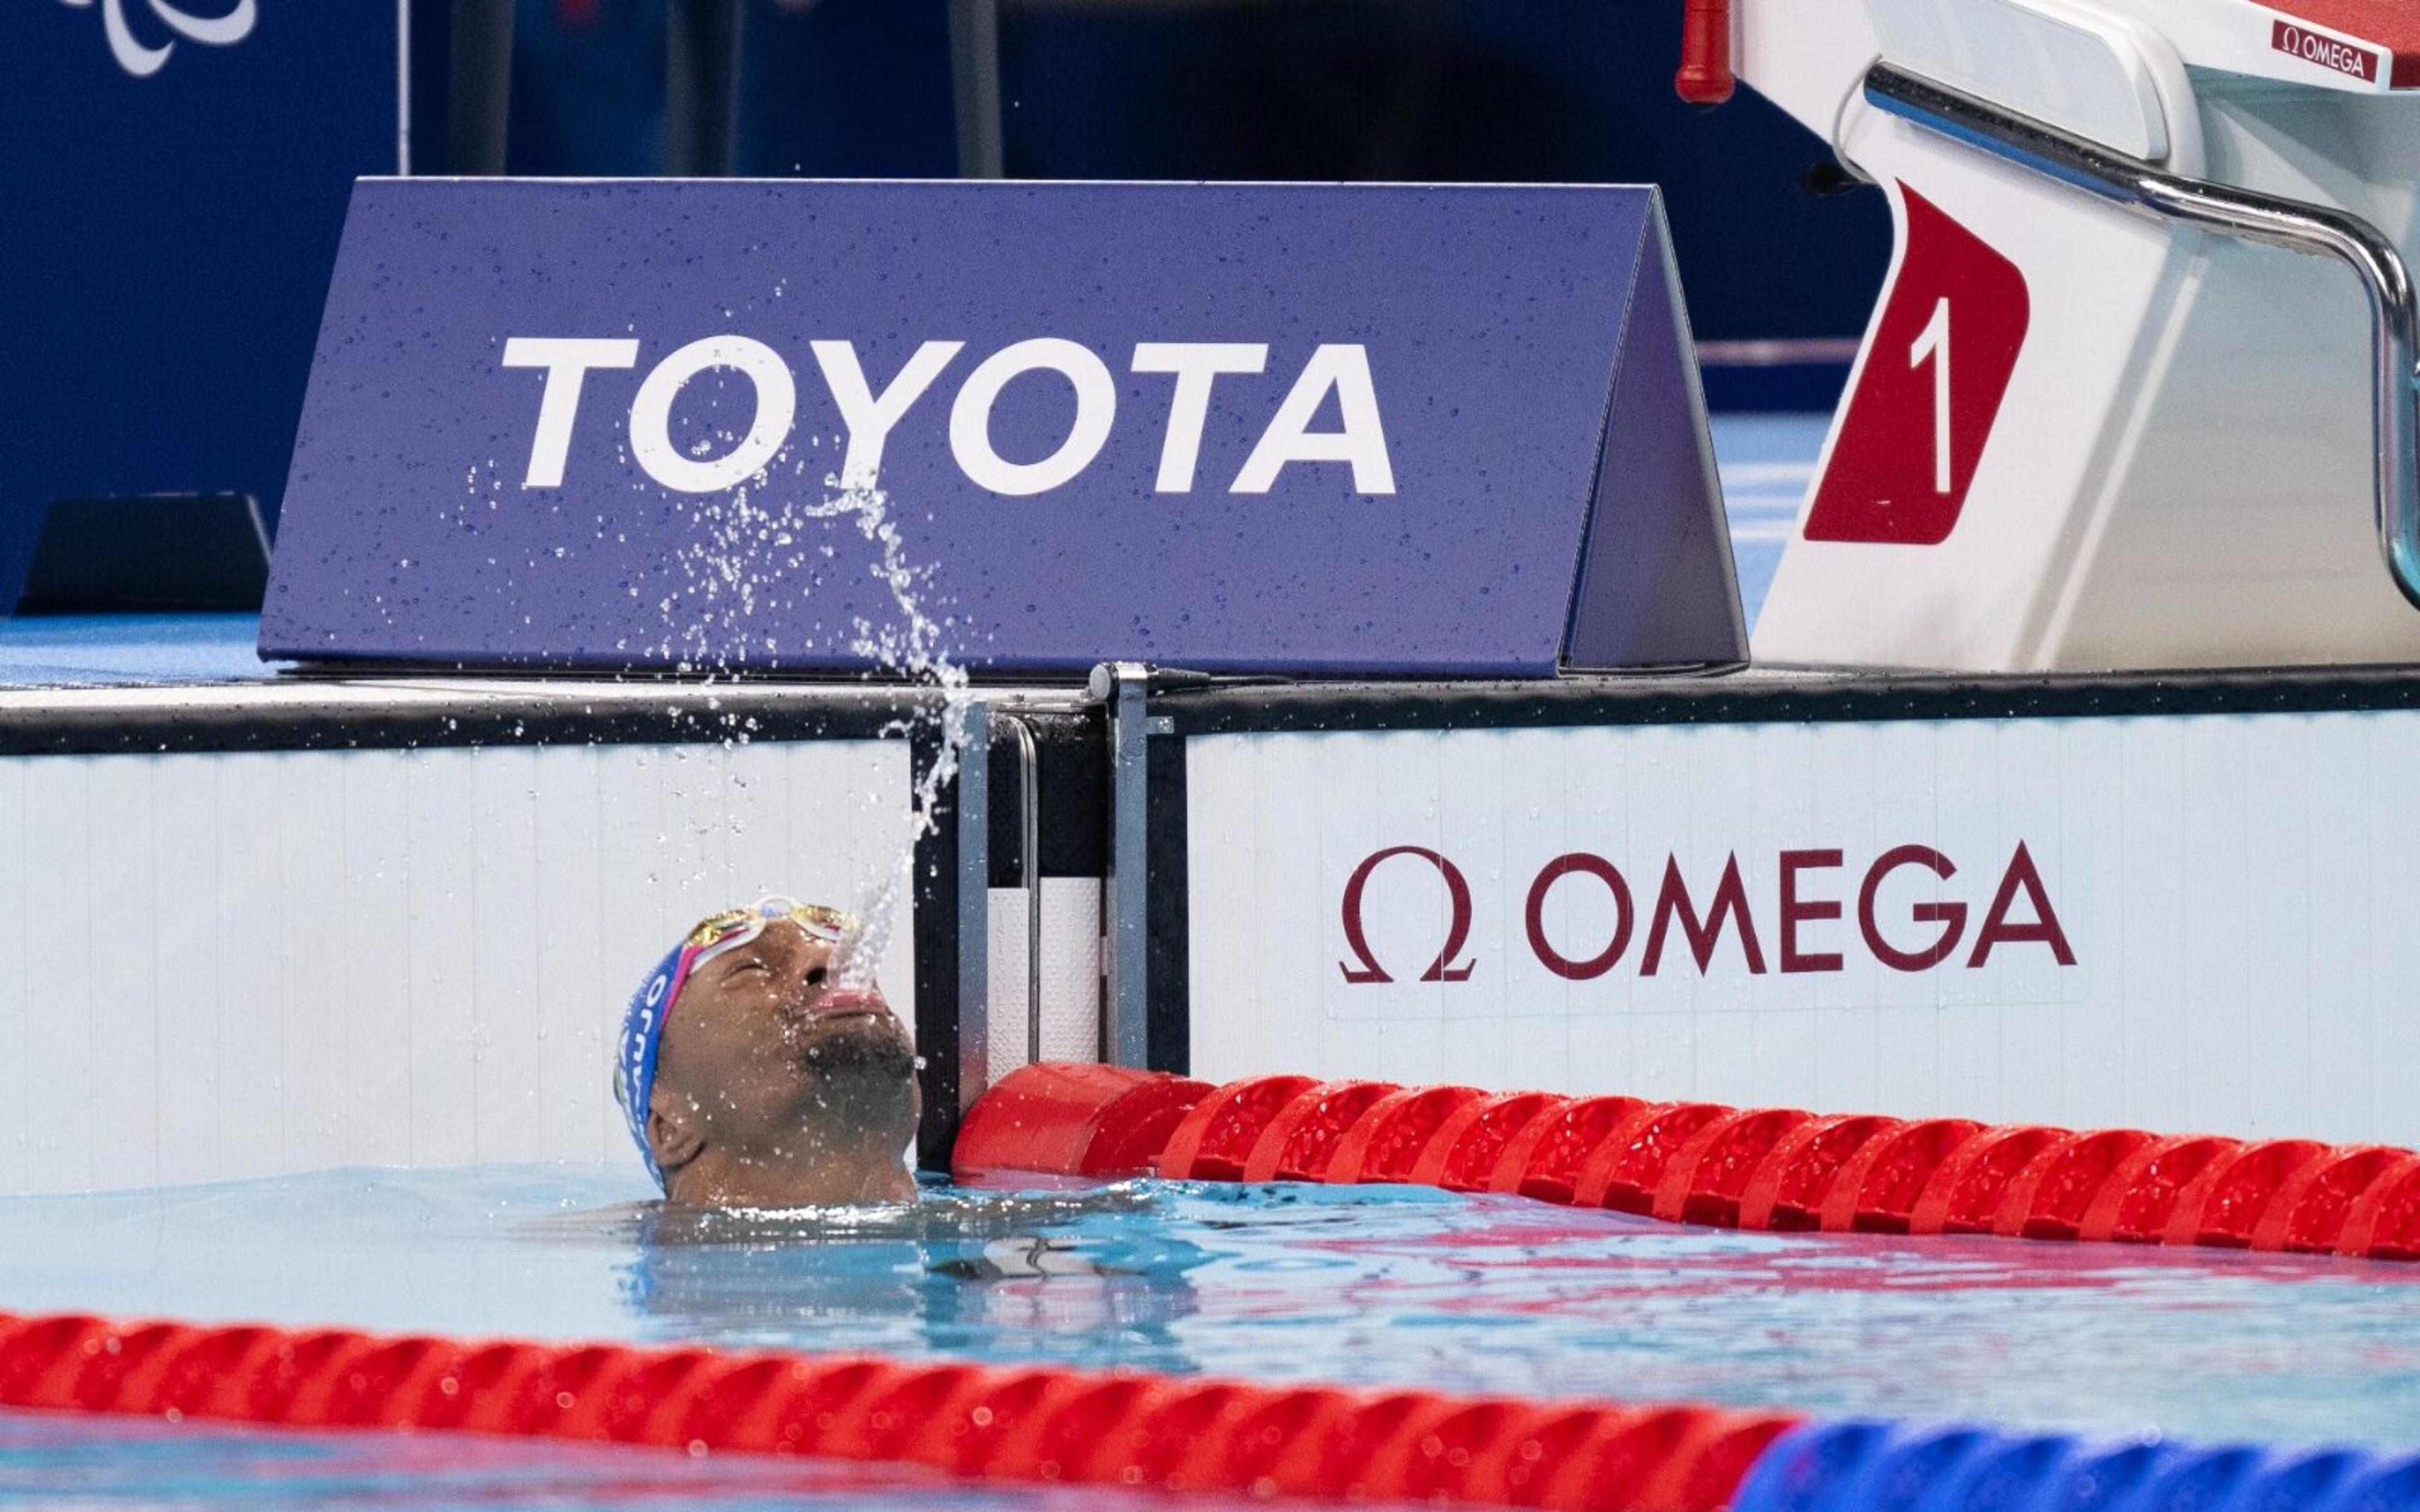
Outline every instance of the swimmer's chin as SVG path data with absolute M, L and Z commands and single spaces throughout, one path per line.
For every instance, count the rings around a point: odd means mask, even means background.
M 812 1016 L 795 1026 L 790 1038 L 802 1070 L 820 1073 L 857 1072 L 901 1079 L 912 1077 L 915 1068 L 914 1049 L 902 1024 L 887 1010 Z

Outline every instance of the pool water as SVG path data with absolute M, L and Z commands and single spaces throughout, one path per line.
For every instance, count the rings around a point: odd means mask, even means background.
M 0 1308 L 567 1339 L 878 1351 L 906 1358 L 1032 1362 L 1443 1391 L 1777 1406 L 1826 1416 L 1863 1414 L 2269 1442 L 2420 1448 L 2420 1267 L 2309 1257 L 1986 1240 L 1738 1234 L 1499 1197 L 1402 1187 L 1229 1186 L 1134 1182 L 1099 1192 L 1034 1195 L 937 1189 L 913 1210 L 680 1220 L 647 1203 L 636 1174 L 585 1167 L 493 1166 L 418 1172 L 355 1170 L 182 1188 L 0 1200 Z
M 1171 1506 L 1170 1497 L 1114 1489 L 971 1486 L 920 1468 L 739 1456 L 692 1458 L 652 1451 L 440 1434 L 424 1436 L 175 1427 L 144 1420 L 0 1412 L 0 1505 L 14 1507 L 243 1507 L 286 1512 L 373 1505 L 386 1512 L 430 1512 L 468 1506 L 680 1512 L 705 1504 L 739 1511 L 832 1507 L 974 1512 L 1011 1507 L 1057 1512 L 1111 1512 Z M 1211 1512 L 1245 1503 L 1190 1494 L 1180 1504 Z

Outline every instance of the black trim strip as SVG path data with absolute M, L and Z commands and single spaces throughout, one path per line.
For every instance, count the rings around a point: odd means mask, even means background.
M 1754 671 L 1718 676 L 1578 679 L 1551 683 L 1410 683 L 1221 687 L 1168 689 L 1154 696 L 1150 712 L 1171 718 L 1178 734 L 1650 724 L 1809 722 L 2366 711 L 2420 708 L 2420 666 L 2031 676 Z
M 929 726 L 939 698 L 906 690 L 824 696 L 794 687 L 782 690 L 669 687 L 661 697 L 585 699 L 575 693 L 407 693 L 396 702 L 332 702 L 310 696 L 259 698 L 256 685 L 241 685 L 242 698 L 212 700 L 210 688 L 133 707 L 97 692 L 60 693 L 55 699 L 0 708 L 0 756 L 366 749 L 550 745 L 695 744 L 896 737 L 905 722 Z
M 938 794 L 929 827 L 914 843 L 911 895 L 917 1050 L 923 1062 L 922 1116 L 918 1134 L 918 1164 L 924 1169 L 948 1170 L 960 1117 L 958 855 L 957 784 L 954 779 Z M 939 731 L 932 721 L 923 721 L 909 733 L 911 782 L 920 785 L 940 757 Z
M 1102 878 L 1108 870 L 1108 771 L 1104 713 L 1097 707 L 1077 710 L 1038 710 L 1003 705 L 999 712 L 1024 717 L 1035 735 L 1041 801 L 1041 872 L 1046 878 Z M 990 757 L 989 862 L 992 887 L 1021 887 L 1020 776 L 1013 744 L 1003 736 L 993 741 Z
M 1181 739 L 1151 735 L 1146 746 L 1146 843 L 1149 858 L 1146 879 L 1147 1066 L 1150 1070 L 1190 1074 L 1188 838 L 1186 745 Z

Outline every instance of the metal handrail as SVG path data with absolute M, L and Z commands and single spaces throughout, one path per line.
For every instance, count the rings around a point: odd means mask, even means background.
M 1020 841 L 1019 880 L 1026 893 L 1027 996 L 1027 1064 L 1042 1060 L 1043 1014 L 1042 966 L 1042 889 L 1041 883 L 1038 758 L 1037 743 L 1028 721 L 1016 714 L 995 713 L 994 719 L 1008 730 L 1016 745 L 1019 777 Z
M 1149 1065 L 1151 1049 L 1149 959 L 1149 700 L 1156 679 L 1166 674 L 1140 661 L 1097 664 L 1087 681 L 1088 697 L 1107 708 L 1109 765 L 1109 862 L 1103 893 L 1105 987 L 1102 999 L 1101 1059 L 1109 1064 L 1142 1069 Z
M 2366 220 L 2342 210 L 2170 174 L 2156 165 L 2116 152 L 1883 61 L 1867 72 L 1864 95 L 1875 109 L 2150 217 L 2345 262 L 2360 276 L 2371 306 L 2375 373 L 2372 397 L 2378 457 L 2374 506 L 2380 546 L 2390 575 L 2409 603 L 2420 609 L 2420 307 L 2409 265 L 2392 240 Z

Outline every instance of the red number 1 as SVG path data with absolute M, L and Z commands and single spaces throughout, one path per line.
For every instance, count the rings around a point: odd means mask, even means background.
M 1918 546 L 1939 544 L 1955 528 L 2004 399 L 2029 326 L 2029 296 L 2023 274 L 2012 262 L 1911 189 L 1903 188 L 1906 249 L 1803 531 L 1807 540 Z M 1957 342 L 1952 342 L 1952 302 L 1957 306 Z

